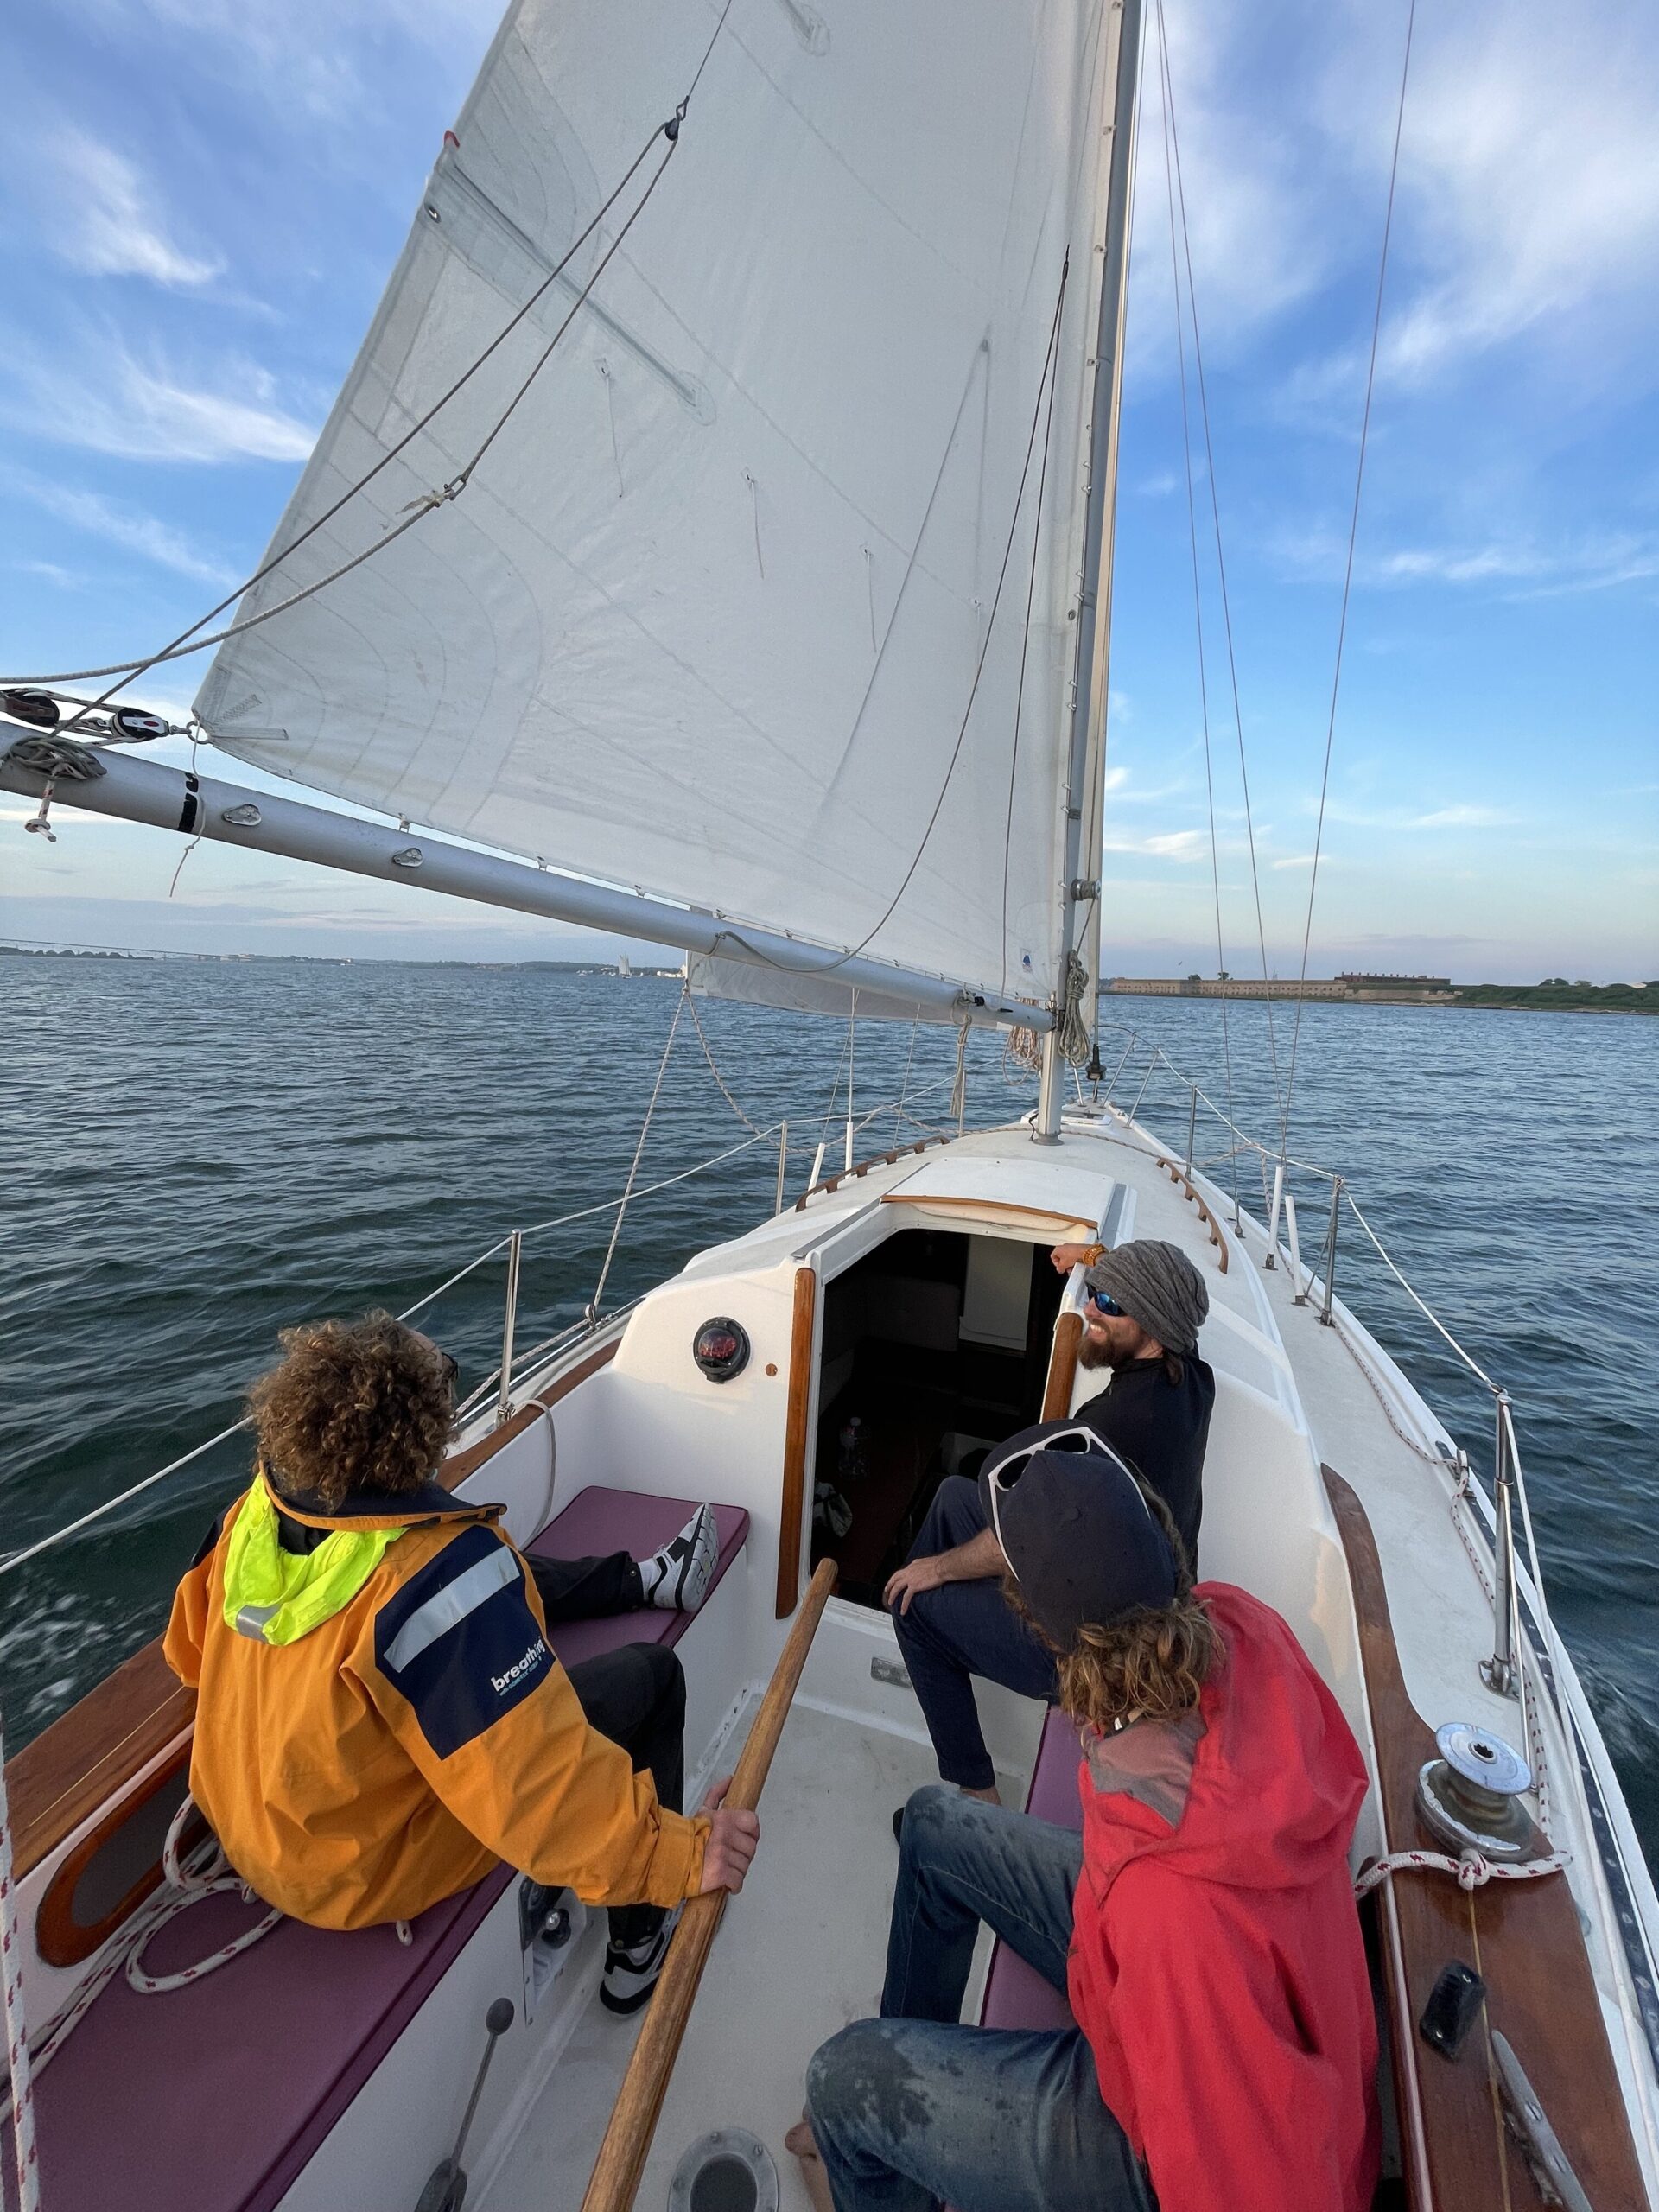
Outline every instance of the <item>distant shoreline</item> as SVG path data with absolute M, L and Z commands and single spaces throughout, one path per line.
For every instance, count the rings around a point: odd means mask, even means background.
M 1499 1011 L 1527 1011 L 1659 1015 L 1659 981 L 1647 984 L 1452 985 L 1434 992 L 1367 990 L 1334 995 L 1326 982 L 1310 983 L 1305 1005 L 1360 1007 L 1382 1005 Z M 183 950 L 33 944 L 0 940 L 0 957 L 137 962 L 177 961 L 238 966 L 291 964 L 331 967 L 388 965 L 471 969 L 484 972 L 541 972 L 623 980 L 651 980 L 677 976 L 677 970 L 644 966 L 620 976 L 613 962 L 542 960 L 504 961 L 426 960 L 369 956 L 200 952 Z M 1173 985 L 1163 988 L 1147 979 L 1123 979 L 1131 988 L 1103 987 L 1098 995 L 1101 1006 L 1148 998 L 1295 1005 L 1296 990 L 1282 985 L 1269 993 L 1235 981 L 1225 993 Z
M 1337 995 L 1326 989 L 1310 990 L 1301 1004 L 1356 1007 L 1377 1005 L 1408 1006 L 1430 1010 L 1525 1011 L 1659 1015 L 1659 982 L 1643 984 L 1454 985 L 1436 993 L 1369 991 Z M 1269 992 L 1239 984 L 1224 993 L 1152 988 L 1141 982 L 1134 989 L 1120 990 L 1107 985 L 1099 993 L 1100 1003 L 1126 1003 L 1135 999 L 1190 999 L 1204 1002 L 1296 1005 L 1299 997 L 1294 989 L 1282 988 Z

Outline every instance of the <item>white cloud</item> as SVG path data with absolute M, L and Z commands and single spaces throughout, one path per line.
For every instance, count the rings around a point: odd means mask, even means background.
M 1607 378 L 1634 342 L 1649 350 L 1656 330 L 1654 270 L 1659 266 L 1659 55 L 1642 13 L 1615 0 L 1582 0 L 1565 38 L 1559 12 L 1541 0 L 1468 0 L 1468 5 L 1418 18 L 1407 101 L 1378 367 L 1379 385 L 1425 385 L 1522 335 L 1580 388 Z M 1391 14 L 1351 11 L 1345 37 L 1325 56 L 1320 106 L 1335 187 L 1339 171 L 1361 189 L 1344 251 L 1369 284 L 1374 278 L 1401 62 L 1399 22 Z M 1367 348 L 1356 340 L 1305 364 L 1289 380 L 1284 395 L 1292 411 L 1318 416 L 1338 406 L 1331 427 L 1356 429 Z
M 43 148 L 44 167 L 51 186 L 48 220 L 60 253 L 73 266 L 94 276 L 139 276 L 168 288 L 199 289 L 221 272 L 223 262 L 192 256 L 175 243 L 151 203 L 149 190 L 137 167 L 126 157 L 78 128 L 54 132 Z
M 22 391 L 15 416 L 23 428 L 56 442 L 118 457 L 152 461 L 216 462 L 244 458 L 292 462 L 308 457 L 316 430 L 276 404 L 275 381 L 266 372 L 243 361 L 221 371 L 212 386 L 192 382 L 162 362 L 149 367 L 116 342 L 80 348 L 79 372 L 66 366 L 64 357 L 14 364 Z
M 1488 0 L 1439 18 L 1411 87 L 1402 167 L 1414 207 L 1418 251 L 1427 265 L 1425 281 L 1389 327 L 1384 365 L 1398 377 L 1424 377 L 1459 356 L 1484 350 L 1548 319 L 1579 352 L 1592 351 L 1596 334 L 1586 315 L 1602 327 L 1652 321 L 1652 277 L 1659 259 L 1659 139 L 1652 123 L 1659 101 L 1659 58 L 1631 10 L 1586 3 L 1575 14 L 1571 37 L 1561 37 L 1560 12 L 1535 0 Z
M 1132 837 L 1106 837 L 1103 849 L 1108 852 L 1140 855 L 1185 862 L 1203 860 L 1208 850 L 1208 834 L 1196 828 Z
M 1649 531 L 1604 529 L 1560 535 L 1545 541 L 1529 533 L 1516 531 L 1460 543 L 1407 545 L 1368 554 L 1362 549 L 1354 567 L 1357 584 L 1381 588 L 1433 584 L 1510 587 L 1504 595 L 1530 597 L 1603 590 L 1659 576 L 1659 536 Z M 1270 554 L 1291 573 L 1324 581 L 1340 581 L 1346 544 L 1333 531 L 1281 531 L 1269 544 Z
M 26 495 L 42 508 L 79 530 L 183 575 L 220 588 L 236 581 L 233 571 L 200 553 L 178 530 L 140 512 L 120 506 L 99 493 L 30 480 L 22 484 Z M 32 563 L 43 572 L 52 570 L 53 563 Z
M 315 125 L 359 120 L 374 107 L 387 41 L 418 41 L 454 67 L 464 85 L 500 19 L 499 0 L 142 0 L 142 11 L 156 30 L 181 35 L 191 48 L 194 67 L 215 73 Z
M 1174 203 L 1181 284 L 1185 287 L 1185 253 L 1190 250 L 1202 342 L 1207 353 L 1223 354 L 1313 292 L 1326 273 L 1330 242 L 1319 235 L 1322 200 L 1309 173 L 1310 136 L 1264 129 L 1260 105 L 1239 90 L 1247 79 L 1255 26 L 1248 10 L 1171 10 L 1167 19 L 1169 64 L 1187 231 L 1180 239 L 1180 194 Z M 1134 223 L 1128 335 L 1133 368 L 1151 355 L 1172 367 L 1175 351 L 1170 204 L 1156 17 L 1147 18 Z M 1180 478 L 1156 476 L 1144 487 L 1155 496 L 1176 490 Z
M 1404 826 L 1417 830 L 1451 828 L 1483 828 L 1512 826 L 1518 818 L 1513 814 L 1488 806 L 1462 804 L 1445 806 L 1412 817 Z
M 1511 812 L 1478 803 L 1452 803 L 1415 813 L 1405 809 L 1366 810 L 1330 799 L 1324 810 L 1328 821 L 1349 827 L 1376 830 L 1420 831 L 1456 829 L 1492 829 L 1515 827 L 1522 818 Z M 1310 812 L 1317 802 L 1310 798 L 1306 803 Z

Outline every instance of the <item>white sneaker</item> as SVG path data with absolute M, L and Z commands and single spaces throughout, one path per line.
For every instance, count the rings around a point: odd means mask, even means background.
M 650 1558 L 638 1562 L 645 1603 L 663 1610 L 696 1611 L 707 1594 L 718 1562 L 719 1538 L 712 1505 L 704 1503 L 671 1542 Z
M 666 1915 L 658 1929 L 632 1946 L 622 1946 L 613 1941 L 607 1943 L 601 1992 L 601 2004 L 613 2012 L 626 2015 L 639 2011 L 651 1997 L 663 1967 L 672 1934 L 681 1915 L 679 1907 Z

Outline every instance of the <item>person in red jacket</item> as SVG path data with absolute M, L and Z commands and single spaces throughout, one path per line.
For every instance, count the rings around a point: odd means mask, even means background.
M 1347 1859 L 1367 1771 L 1341 1711 L 1281 1618 L 1247 1592 L 1217 1582 L 1192 1586 L 1168 1512 L 1115 1459 L 1039 1449 L 987 1480 L 987 1515 L 1014 1577 L 1008 1594 L 1057 1649 L 1061 1704 L 1082 1728 L 1083 1834 L 931 1785 L 906 1807 L 880 2018 L 855 2023 L 818 2050 L 808 2068 L 808 2113 L 790 2139 L 816 2196 L 847 2212 L 1368 2212 L 1378 2171 L 1375 2018 Z M 1070 1999 L 1077 2027 L 1047 2032 L 987 2031 L 957 2024 L 981 1921 Z

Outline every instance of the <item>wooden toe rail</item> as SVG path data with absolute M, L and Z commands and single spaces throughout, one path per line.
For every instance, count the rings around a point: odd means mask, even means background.
M 1396 1872 L 1376 1892 L 1393 2043 L 1402 2153 L 1412 2212 L 1541 2212 L 1545 2200 L 1503 2126 L 1491 2036 L 1500 2031 L 1515 2050 L 1595 2212 L 1642 2212 L 1648 2203 L 1575 1906 L 1565 1874 L 1463 1891 L 1450 1875 L 1432 1870 Z M 1414 1807 L 1418 1772 L 1437 1752 L 1432 1729 L 1413 1706 L 1402 1675 L 1379 1556 L 1366 1513 L 1353 1489 L 1328 1466 L 1322 1470 L 1347 1557 L 1377 1764 L 1387 1849 L 1443 1848 L 1422 1825 Z M 1445 2059 L 1421 2040 L 1416 2026 L 1440 1973 L 1453 1959 L 1473 1967 L 1488 1985 L 1484 2014 L 1454 2062 Z

